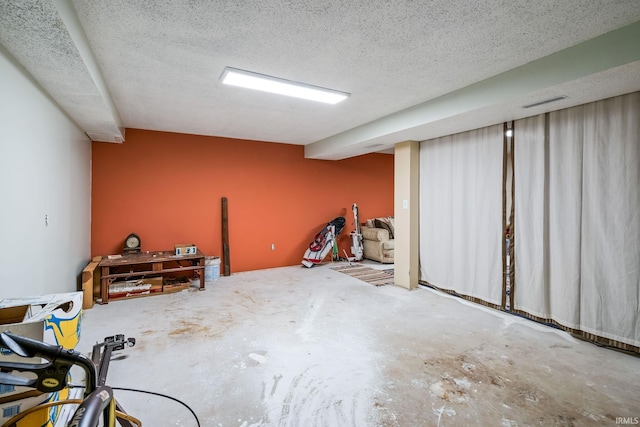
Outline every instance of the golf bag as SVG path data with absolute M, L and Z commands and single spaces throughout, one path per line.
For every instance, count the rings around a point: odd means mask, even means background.
M 346 221 L 344 217 L 337 217 L 330 222 L 315 236 L 314 241 L 310 243 L 309 247 L 305 253 L 302 261 L 302 265 L 308 268 L 323 261 L 326 256 L 332 251 L 336 237 L 338 236 L 344 227 Z

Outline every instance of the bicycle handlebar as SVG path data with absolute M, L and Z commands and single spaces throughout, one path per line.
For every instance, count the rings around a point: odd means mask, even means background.
M 1 332 L 0 337 L 0 346 L 4 347 L 16 354 L 23 357 L 38 357 L 46 359 L 49 363 L 38 364 L 28 363 L 6 362 L 0 361 L 0 369 L 35 372 L 38 378 L 25 384 L 25 378 L 5 373 L 0 378 L 0 383 L 16 385 L 24 385 L 31 386 L 42 392 L 52 392 L 61 390 L 67 386 L 67 375 L 72 365 L 76 364 L 84 370 L 86 375 L 86 382 L 85 397 L 95 390 L 97 386 L 97 374 L 95 366 L 89 358 L 73 350 L 67 350 L 61 346 L 48 344 L 29 338 L 16 335 L 10 332 Z

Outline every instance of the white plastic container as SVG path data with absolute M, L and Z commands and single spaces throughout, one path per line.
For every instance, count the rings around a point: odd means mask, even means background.
M 219 279 L 220 275 L 220 257 L 205 257 L 205 285 L 210 284 Z

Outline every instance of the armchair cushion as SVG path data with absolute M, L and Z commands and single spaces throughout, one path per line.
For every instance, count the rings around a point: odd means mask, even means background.
M 389 241 L 389 233 L 387 230 L 380 228 L 374 228 L 366 226 L 361 227 L 361 231 L 363 239 L 375 241 L 380 242 Z
M 392 239 L 394 238 L 394 229 L 392 221 L 389 220 L 389 218 L 375 218 L 374 223 L 375 227 L 387 230 L 389 233 L 389 238 Z
M 362 225 L 372 228 L 386 229 L 389 233 L 389 239 L 394 239 L 395 229 L 395 222 L 393 217 L 389 216 L 387 217 L 381 217 L 369 219 L 365 220 L 367 221 Z

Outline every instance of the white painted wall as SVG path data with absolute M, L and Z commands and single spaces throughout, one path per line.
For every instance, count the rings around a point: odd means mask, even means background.
M 0 47 L 0 298 L 30 296 L 73 291 L 77 289 L 80 273 L 90 258 L 90 180 L 91 144 L 88 137 L 73 123 L 4 49 Z M 45 215 L 49 217 L 45 226 Z

